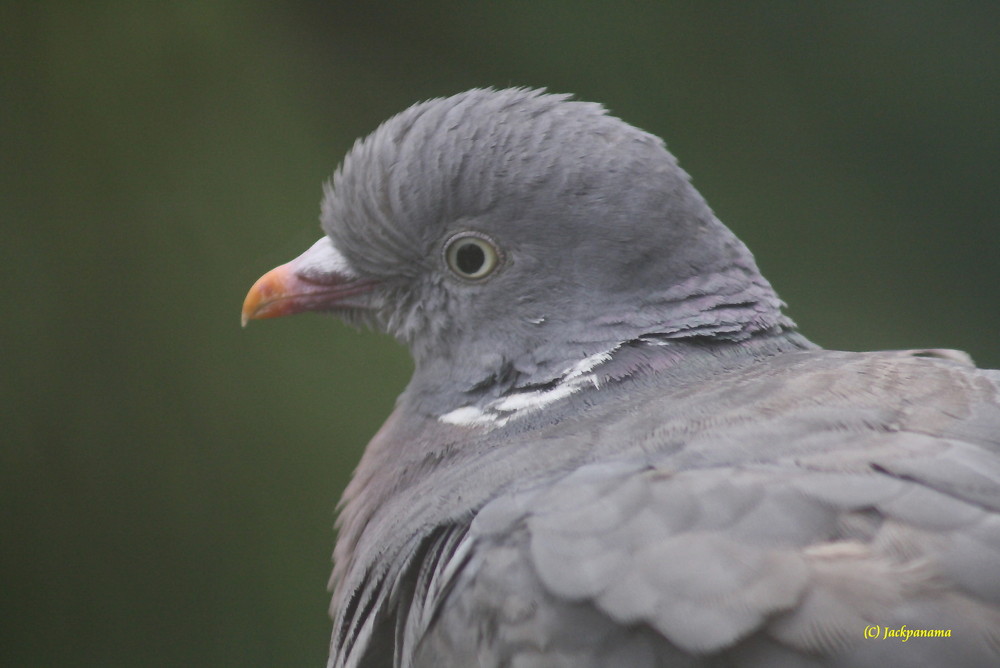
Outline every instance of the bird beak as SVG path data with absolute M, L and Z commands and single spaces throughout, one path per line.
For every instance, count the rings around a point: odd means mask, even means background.
M 244 328 L 249 320 L 278 317 L 308 311 L 326 311 L 354 308 L 365 308 L 369 306 L 366 296 L 376 285 L 375 281 L 360 278 L 329 239 L 324 237 L 296 259 L 272 269 L 257 280 L 248 293 L 243 304 L 241 321 Z

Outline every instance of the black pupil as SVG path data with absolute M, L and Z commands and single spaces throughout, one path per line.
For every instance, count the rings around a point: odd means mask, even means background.
M 458 248 L 456 255 L 456 263 L 459 270 L 468 275 L 472 275 L 480 271 L 486 261 L 486 256 L 484 251 L 479 245 L 471 243 L 465 243 Z

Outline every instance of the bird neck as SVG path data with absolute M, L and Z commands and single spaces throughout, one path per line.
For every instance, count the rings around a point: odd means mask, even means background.
M 586 349 L 582 354 L 543 364 L 534 359 L 520 370 L 516 361 L 491 369 L 472 385 L 462 386 L 453 380 L 442 383 L 438 374 L 423 373 L 418 369 L 400 401 L 409 404 L 418 413 L 449 425 L 495 429 L 550 408 L 562 411 L 571 397 L 577 400 L 591 393 L 634 381 L 648 381 L 650 376 L 666 375 L 679 380 L 700 373 L 713 373 L 730 360 L 751 361 L 777 354 L 817 347 L 790 327 L 777 326 L 736 339 L 727 335 L 705 334 L 704 330 L 685 329 L 680 331 L 651 333 Z M 523 370 L 529 365 L 534 374 Z

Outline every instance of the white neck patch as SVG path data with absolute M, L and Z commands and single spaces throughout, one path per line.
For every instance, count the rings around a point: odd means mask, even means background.
M 438 417 L 441 422 L 462 426 L 483 426 L 493 428 L 504 426 L 511 420 L 533 413 L 573 394 L 589 384 L 599 388 L 599 378 L 592 370 L 610 360 L 613 354 L 620 346 L 620 344 L 612 349 L 586 357 L 565 370 L 561 375 L 555 385 L 546 389 L 515 391 L 482 405 L 472 405 L 459 407 Z

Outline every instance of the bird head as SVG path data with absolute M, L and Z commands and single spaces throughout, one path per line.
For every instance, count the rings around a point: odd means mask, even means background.
M 609 115 L 602 106 L 536 90 L 475 90 L 415 105 L 387 121 L 352 148 L 325 188 L 321 218 L 324 237 L 299 257 L 263 276 L 248 293 L 243 312 L 244 321 L 306 311 L 327 311 L 392 334 L 410 348 L 420 375 L 466 391 L 515 377 L 534 384 L 553 379 L 580 360 L 646 334 L 729 338 L 735 341 L 791 324 L 780 313 L 781 304 L 758 270 L 748 250 L 714 215 L 660 139 Z

